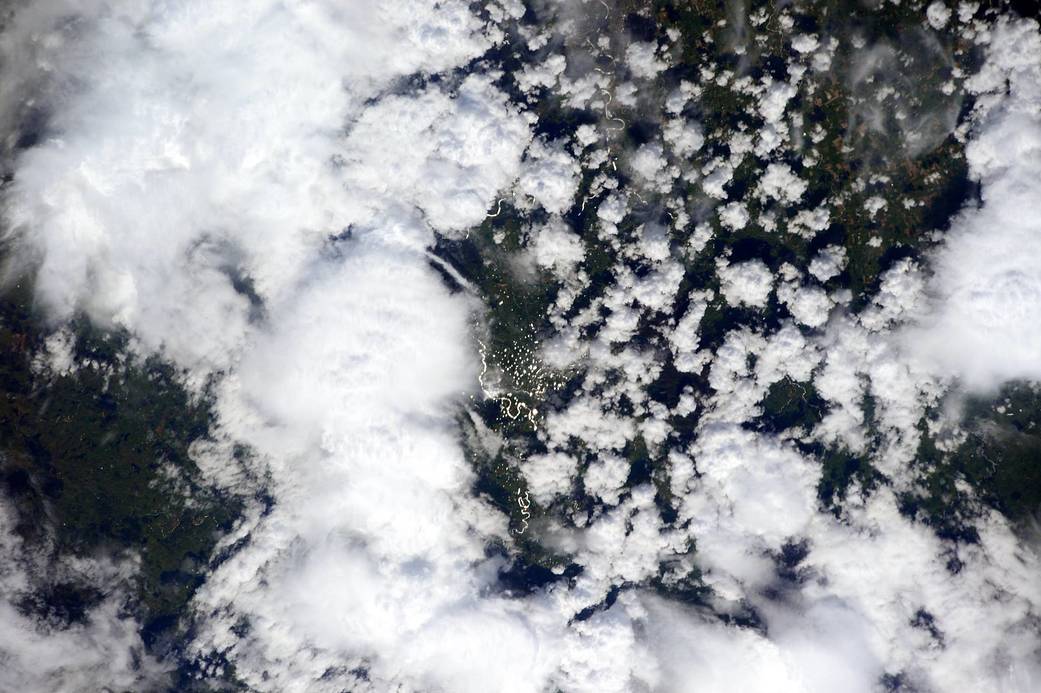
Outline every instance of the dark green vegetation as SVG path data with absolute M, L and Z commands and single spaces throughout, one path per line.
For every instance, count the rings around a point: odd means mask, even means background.
M 536 351 L 539 340 L 549 333 L 545 313 L 555 297 L 557 286 L 542 274 L 521 277 L 513 261 L 523 246 L 526 222 L 510 205 L 502 204 L 497 215 L 490 218 L 461 241 L 439 238 L 432 251 L 455 269 L 481 298 L 486 309 L 481 350 L 489 369 L 488 378 L 496 377 L 494 388 L 510 399 L 490 398 L 476 404 L 473 412 L 476 422 L 467 416 L 460 417 L 465 452 L 476 475 L 474 490 L 509 518 L 509 527 L 519 549 L 501 576 L 502 588 L 516 592 L 530 590 L 571 572 L 566 570 L 567 560 L 546 550 L 539 541 L 539 523 L 548 511 L 529 496 L 523 476 L 517 466 L 518 460 L 542 448 L 534 433 L 543 416 L 517 415 L 518 403 L 529 410 L 542 410 L 547 399 L 558 400 L 568 375 L 548 373 L 538 378 L 528 371 L 529 364 L 539 364 Z M 502 436 L 503 444 L 493 452 L 486 449 L 481 436 Z M 463 289 L 447 274 L 443 274 L 452 289 Z M 489 551 L 508 554 L 506 546 L 492 546 Z M 529 504 L 526 518 L 520 503 L 521 497 Z
M 464 416 L 458 421 L 464 433 L 464 448 L 469 462 L 475 473 L 474 491 L 509 518 L 509 529 L 516 542 L 516 550 L 509 565 L 500 572 L 502 589 L 519 593 L 530 591 L 561 576 L 572 577 L 578 567 L 569 564 L 567 559 L 548 550 L 540 541 L 541 524 L 549 509 L 541 507 L 529 494 L 526 482 L 517 465 L 519 457 L 527 452 L 529 446 L 523 441 L 508 441 L 497 451 L 488 450 L 481 442 L 478 427 L 498 420 L 489 407 L 483 407 L 476 422 Z M 510 551 L 506 546 L 497 543 L 488 549 L 491 554 L 509 555 Z M 527 506 L 522 507 L 521 498 Z
M 994 396 L 970 398 L 965 404 L 963 418 L 964 440 L 950 451 L 940 450 L 929 435 L 923 436 L 917 461 L 923 481 L 919 491 L 904 495 L 904 509 L 936 527 L 941 536 L 972 541 L 977 537 L 969 523 L 988 508 L 1001 512 L 1024 530 L 1036 529 L 1041 513 L 1041 394 L 1036 384 L 1012 383 L 1005 386 Z
M 1041 392 L 1035 384 L 1016 383 L 1007 385 L 993 398 L 975 398 L 967 404 L 965 423 L 969 433 L 967 441 L 953 454 L 952 464 L 980 493 L 983 500 L 1016 520 L 1036 519 L 1041 513 Z
M 487 415 L 489 423 L 523 435 L 531 435 L 541 415 L 528 416 L 531 410 L 538 410 L 546 397 L 563 387 L 569 374 L 553 372 L 540 364 L 537 354 L 539 340 L 549 333 L 545 312 L 556 296 L 557 286 L 542 272 L 523 277 L 514 262 L 521 249 L 525 234 L 524 221 L 509 205 L 502 205 L 500 214 L 488 220 L 460 242 L 438 237 L 433 252 L 456 269 L 478 294 L 486 307 L 485 330 L 479 330 L 480 350 L 489 370 L 489 378 L 496 378 L 494 389 L 508 399 L 491 399 L 482 413 Z M 455 284 L 454 280 L 445 275 L 450 284 Z
M 206 403 L 191 399 L 178 383 L 178 374 L 157 359 L 135 364 L 125 358 L 125 336 L 100 333 L 84 320 L 74 324 L 74 355 L 81 366 L 69 375 L 46 375 L 32 367 L 33 356 L 41 351 L 46 331 L 32 307 L 31 288 L 24 282 L 7 290 L 0 299 L 0 472 L 5 500 L 13 503 L 19 517 L 17 531 L 30 551 L 49 551 L 53 557 L 140 555 L 140 570 L 132 590 L 135 611 L 143 621 L 146 644 L 162 648 L 175 629 L 191 596 L 201 583 L 215 543 L 237 516 L 238 504 L 203 487 L 187 450 L 193 441 L 206 436 L 212 419 Z M 72 622 L 102 596 L 91 586 L 41 584 L 39 594 L 25 596 L 25 608 Z

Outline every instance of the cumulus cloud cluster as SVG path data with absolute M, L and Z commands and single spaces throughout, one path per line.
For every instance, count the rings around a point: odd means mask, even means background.
M 578 127 L 573 140 L 536 137 L 537 114 L 510 100 L 484 55 L 526 11 L 520 2 L 490 3 L 482 20 L 464 0 L 381 0 L 377 2 L 101 2 L 21 8 L 0 47 L 20 78 L 11 94 L 33 86 L 47 117 L 42 140 L 19 154 L 3 200 L 6 233 L 36 277 L 40 299 L 58 322 L 83 311 L 99 324 L 126 329 L 139 354 L 159 354 L 185 370 L 190 387 L 210 383 L 217 418 L 212 440 L 192 451 L 210 482 L 247 499 L 261 488 L 273 503 L 253 505 L 216 552 L 211 573 L 193 601 L 190 653 L 205 678 L 233 674 L 260 691 L 872 691 L 885 682 L 921 690 L 1030 691 L 1041 683 L 1038 558 L 995 512 L 981 516 L 977 545 L 954 545 L 899 511 L 926 404 L 937 402 L 943 385 L 930 358 L 972 383 L 1041 375 L 1030 342 L 1041 295 L 1032 222 L 1021 211 L 1038 195 L 1041 37 L 1032 22 L 998 24 L 974 90 L 981 96 L 969 153 L 985 206 L 963 213 L 938 257 L 932 286 L 914 261 L 894 263 L 863 312 L 847 312 L 848 296 L 825 287 L 849 262 L 842 246 L 823 246 L 803 276 L 790 264 L 775 272 L 763 259 L 716 259 L 708 288 L 690 288 L 684 263 L 705 250 L 714 232 L 675 200 L 663 200 L 671 226 L 635 212 L 642 195 L 697 184 L 726 229 L 738 232 L 753 220 L 746 202 L 793 214 L 810 237 L 827 227 L 827 209 L 804 208 L 809 183 L 784 159 L 790 106 L 804 73 L 828 50 L 815 38 L 801 37 L 788 81 L 739 82 L 768 123 L 759 134 L 740 133 L 696 167 L 706 135 L 685 109 L 699 89 L 688 82 L 660 98 L 664 137 L 630 153 L 635 184 L 618 174 L 610 116 Z M 461 239 L 512 194 L 518 207 L 534 213 L 526 255 L 560 284 L 545 319 L 557 332 L 543 350 L 547 363 L 582 366 L 571 399 L 555 404 L 534 435 L 540 451 L 517 465 L 535 504 L 552 509 L 531 532 L 579 570 L 524 593 L 512 593 L 499 580 L 514 543 L 505 514 L 476 494 L 455 417 L 477 387 L 480 364 L 471 346 L 472 314 L 484 308 L 465 291 L 452 295 L 427 262 L 434 233 Z M 0 629 L 28 639 L 3 676 L 19 688 L 162 685 L 168 665 L 141 658 L 134 622 L 105 601 L 77 628 L 47 634 L 8 604 L 27 576 L 0 571 Z M 541 62 L 515 78 L 523 94 L 555 87 L 577 107 L 606 110 L 605 93 L 633 105 L 635 91 L 602 71 L 568 72 L 559 37 L 516 29 Z M 877 402 L 874 458 L 887 481 L 872 493 L 857 488 L 840 515 L 821 511 L 817 492 L 821 464 L 797 444 L 835 445 L 868 455 L 862 402 L 869 393 Z M 812 384 L 829 409 L 820 422 L 778 435 L 755 425 L 774 386 Z M 669 45 L 635 40 L 619 55 L 634 79 L 651 84 L 669 69 Z M 763 314 L 774 296 L 791 310 L 777 324 L 731 325 L 710 349 L 701 331 L 725 307 Z M 648 394 L 669 354 L 675 371 L 707 383 L 700 400 L 690 385 L 668 404 Z M 594 240 L 609 249 L 606 285 L 585 297 L 587 249 Z M 733 173 L 752 153 L 766 163 L 744 200 L 729 199 Z M 638 448 L 667 461 L 667 477 L 642 479 L 625 453 Z M 594 239 L 577 235 L 566 213 L 589 203 Z M 900 325 L 924 315 L 928 286 L 940 310 L 911 337 Z M 52 671 L 33 671 L 30 657 L 66 650 Z M 93 570 L 108 582 L 130 579 L 131 567 Z M 695 584 L 709 592 L 695 607 L 676 600 Z M 558 30 L 572 32 L 574 17 L 562 11 Z M 1026 345 L 1003 359 L 1004 339 Z M 669 235 L 693 228 L 683 249 Z

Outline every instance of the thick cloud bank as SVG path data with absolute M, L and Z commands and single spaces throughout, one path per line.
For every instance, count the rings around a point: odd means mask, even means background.
M 1041 192 L 1041 37 L 1034 22 L 1001 23 L 990 38 L 985 68 L 969 82 L 969 88 L 978 94 L 975 134 L 966 151 L 972 177 L 981 184 L 982 207 L 963 212 L 953 224 L 948 241 L 935 259 L 936 276 L 933 288 L 940 310 L 921 332 L 912 332 L 913 348 L 974 388 L 988 388 L 1014 378 L 1041 379 L 1041 239 L 1041 216 L 1037 213 Z
M 412 72 L 440 72 L 478 56 L 491 44 L 486 31 L 461 2 L 293 3 L 260 2 L 93 3 L 89 14 L 62 5 L 25 9 L 7 36 L 9 56 L 30 45 L 43 78 L 66 86 L 43 91 L 50 115 L 46 139 L 19 158 L 17 181 L 5 198 L 6 217 L 28 261 L 38 262 L 39 296 L 57 319 L 85 309 L 98 323 L 129 329 L 142 353 L 157 351 L 190 370 L 196 383 L 220 370 L 217 405 L 222 437 L 251 446 L 254 465 L 242 476 L 226 448 L 200 452 L 200 462 L 231 490 L 264 475 L 276 509 L 240 527 L 249 542 L 218 569 L 200 596 L 199 653 L 226 656 L 243 682 L 267 690 L 340 690 L 366 679 L 379 690 L 401 681 L 470 691 L 521 676 L 509 662 L 527 662 L 536 649 L 524 625 L 501 604 L 477 598 L 492 572 L 482 571 L 484 534 L 502 531 L 501 522 L 467 495 L 470 476 L 454 438 L 452 405 L 474 382 L 466 303 L 449 297 L 423 255 L 432 229 L 453 233 L 482 221 L 495 193 L 518 176 L 529 128 L 485 77 L 382 96 Z M 456 652 L 498 641 L 506 654 L 480 668 Z M 98 668 L 95 684 L 124 685 Z

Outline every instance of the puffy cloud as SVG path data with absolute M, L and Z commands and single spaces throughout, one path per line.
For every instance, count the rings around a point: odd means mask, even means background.
M 747 224 L 750 218 L 746 207 L 743 203 L 737 202 L 730 202 L 719 209 L 720 223 L 726 228 L 735 231 L 743 229 Z
M 797 322 L 812 328 L 817 328 L 822 326 L 827 322 L 830 311 L 834 303 L 824 290 L 819 287 L 810 286 L 796 287 L 785 283 L 779 288 L 778 293 L 779 300 L 787 306 L 790 312 Z
M 656 45 L 649 42 L 633 42 L 628 45 L 625 52 L 626 61 L 633 75 L 640 78 L 652 79 L 667 68 L 667 64 L 656 55 Z
M 696 353 L 700 344 L 698 334 L 701 321 L 704 316 L 708 306 L 708 301 L 711 297 L 709 293 L 701 291 L 693 291 L 690 296 L 690 302 L 687 310 L 677 323 L 669 338 L 669 346 L 673 353 L 675 367 L 682 372 L 694 372 L 702 365 Z
M 454 95 L 433 88 L 411 96 L 386 96 L 361 113 L 338 152 L 343 171 L 344 198 L 353 201 L 349 221 L 365 229 L 377 225 L 388 208 L 418 206 L 431 226 L 442 232 L 460 232 L 482 221 L 497 192 L 514 181 L 522 171 L 518 161 L 530 137 L 526 121 L 506 105 L 504 97 L 490 86 L 490 78 L 473 74 L 464 80 Z M 533 150 L 534 163 L 530 163 L 519 183 L 521 190 L 532 195 L 551 212 L 566 209 L 574 192 L 574 165 L 567 154 L 536 144 Z
M 639 637 L 637 617 L 643 612 L 630 598 L 624 596 L 610 608 L 594 615 L 587 621 L 578 621 L 563 642 L 561 671 L 555 678 L 560 689 L 576 693 L 597 693 L 602 692 L 622 693 L 635 689 L 646 688 L 658 681 L 654 655 Z
M 794 203 L 799 201 L 807 188 L 807 183 L 796 175 L 788 165 L 776 163 L 770 163 L 759 182 L 758 193 L 763 200 L 772 199 L 785 203 Z
M 673 118 L 664 123 L 662 136 L 664 140 L 670 147 L 677 157 L 684 158 L 689 157 L 702 148 L 705 140 L 702 128 L 696 123 L 680 118 Z
M 725 163 L 722 159 L 717 158 L 705 165 L 702 170 L 704 177 L 702 181 L 702 186 L 706 194 L 716 199 L 724 200 L 728 197 L 724 187 L 733 179 L 734 168 L 731 164 Z
M 621 450 L 634 435 L 631 421 L 603 412 L 598 404 L 592 398 L 581 398 L 574 401 L 564 411 L 552 413 L 547 419 L 546 426 L 549 437 L 554 444 L 564 446 L 571 437 L 578 438 L 596 449 L 605 450 Z
M 801 34 L 792 39 L 792 48 L 800 53 L 812 53 L 820 46 L 818 38 L 815 34 Z
M 518 188 L 521 193 L 529 195 L 548 212 L 558 214 L 565 212 L 570 208 L 577 190 L 579 174 L 581 170 L 577 162 L 560 146 L 548 146 L 540 140 L 536 140 L 529 149 L 523 171 L 518 182 Z M 496 181 L 501 186 L 504 181 Z
M 506 690 L 510 679 L 523 676 L 505 660 L 514 655 L 503 649 L 502 660 L 481 672 L 449 654 L 493 633 L 522 655 L 532 645 L 522 620 L 499 604 L 476 601 L 483 579 L 470 567 L 483 561 L 481 534 L 502 532 L 498 519 L 465 492 L 472 482 L 452 433 L 448 406 L 461 384 L 471 380 L 473 363 L 458 345 L 466 343 L 467 317 L 464 305 L 451 302 L 437 280 L 410 251 L 390 249 L 373 235 L 341 266 L 320 277 L 292 301 L 271 310 L 274 329 L 249 352 L 235 376 L 225 381 L 219 405 L 224 430 L 268 460 L 275 486 L 276 507 L 250 531 L 250 545 L 220 566 L 198 597 L 201 614 L 226 617 L 206 619 L 196 647 L 225 652 L 235 662 L 238 674 L 256 688 L 285 690 L 336 690 L 354 678 L 346 672 L 330 678 L 325 672 L 349 662 L 364 663 L 373 681 L 433 682 L 459 690 L 479 690 L 481 677 Z M 245 639 L 234 635 L 238 615 L 256 625 Z
M 529 489 L 536 501 L 543 505 L 547 505 L 556 497 L 569 495 L 571 485 L 577 469 L 577 461 L 571 456 L 560 453 L 532 456 L 525 460 L 521 468 Z
M 525 67 L 516 77 L 518 85 L 523 92 L 530 92 L 539 87 L 554 87 L 567 67 L 567 62 L 565 56 L 558 54 L 553 54 L 539 64 Z
M 861 316 L 861 324 L 872 330 L 879 330 L 890 325 L 895 321 L 904 320 L 914 316 L 921 303 L 925 286 L 925 281 L 916 264 L 910 260 L 904 259 L 899 261 L 882 275 L 879 289 L 872 300 L 873 306 Z
M 952 12 L 941 0 L 936 0 L 928 6 L 926 13 L 928 23 L 936 30 L 942 30 L 947 24 L 952 16 Z
M 822 231 L 828 228 L 830 220 L 830 213 L 827 208 L 821 207 L 813 210 L 801 210 L 794 216 L 789 224 L 789 228 L 792 232 L 811 237 L 817 232 Z
M 721 285 L 721 291 L 728 303 L 734 306 L 765 307 L 773 286 L 773 275 L 765 264 L 759 260 L 750 260 L 745 262 L 730 264 L 720 262 L 718 269 Z
M 709 616 L 685 609 L 659 599 L 649 597 L 645 602 L 648 614 L 646 625 L 647 637 L 661 658 L 661 690 L 682 693 L 698 691 L 726 691 L 737 690 L 759 693 L 793 692 L 804 690 L 797 676 L 788 667 L 784 654 L 774 643 L 751 630 L 720 623 Z
M 704 426 L 692 450 L 700 477 L 689 477 L 680 516 L 690 519 L 698 544 L 698 562 L 719 598 L 752 603 L 764 622 L 765 633 L 738 629 L 661 604 L 647 606 L 651 616 L 645 626 L 666 679 L 675 661 L 685 662 L 681 678 L 667 690 L 687 690 L 681 680 L 696 682 L 694 691 L 708 679 L 728 691 L 739 670 L 769 665 L 773 677 L 766 690 L 796 691 L 875 690 L 884 673 L 926 690 L 955 690 L 961 681 L 973 679 L 983 691 L 1032 691 L 1041 675 L 1035 656 L 1041 638 L 1033 627 L 1041 594 L 1035 577 L 1038 556 L 1014 538 L 1008 525 L 992 514 L 980 523 L 981 545 L 957 548 L 961 569 L 953 574 L 946 565 L 952 549 L 926 526 L 901 517 L 894 492 L 882 489 L 860 504 L 848 505 L 842 521 L 816 511 L 816 464 L 775 440 L 724 423 Z M 802 538 L 804 554 L 792 569 L 796 575 L 779 582 L 773 558 L 783 543 Z M 694 631 L 698 640 L 683 647 L 690 656 L 669 658 L 670 638 Z M 735 667 L 718 667 L 718 658 L 706 656 L 716 650 L 734 657 Z
M 766 122 L 773 127 L 778 128 L 782 125 L 781 121 L 788 103 L 796 93 L 796 89 L 791 85 L 785 82 L 772 82 L 765 90 L 760 98 L 759 109 L 760 114 Z
M 627 460 L 616 455 L 606 453 L 600 455 L 589 466 L 583 477 L 584 488 L 588 494 L 598 497 L 608 504 L 617 504 L 621 490 L 629 474 L 630 469 Z
M 845 268 L 847 262 L 846 251 L 844 247 L 832 245 L 824 248 L 813 258 L 809 266 L 809 272 L 820 281 L 824 282 L 841 273 Z
M 629 163 L 633 170 L 640 178 L 649 183 L 664 183 L 668 180 L 662 182 L 663 172 L 667 165 L 662 145 L 658 143 L 649 143 L 641 146 L 629 159 Z
M 885 199 L 879 196 L 873 196 L 864 201 L 864 208 L 870 218 L 873 219 L 876 217 L 877 213 L 886 207 L 888 203 Z
M 21 155 L 16 183 L 5 196 L 6 219 L 39 259 L 40 298 L 60 318 L 84 307 L 99 322 L 131 328 L 148 350 L 162 349 L 180 361 L 222 369 L 248 330 L 251 302 L 235 285 L 245 276 L 263 299 L 293 287 L 327 237 L 366 216 L 365 204 L 376 193 L 399 193 L 403 189 L 359 188 L 357 170 L 347 169 L 356 196 L 343 195 L 344 180 L 332 173 L 338 161 L 335 140 L 342 126 L 372 92 L 388 80 L 418 69 L 439 70 L 478 53 L 488 45 L 463 3 L 409 3 L 411 10 L 389 1 L 338 9 L 319 4 L 288 6 L 256 0 L 245 9 L 226 3 L 185 2 L 158 13 L 151 3 L 129 3 L 109 12 L 101 2 L 80 22 L 82 30 L 66 37 L 67 15 L 58 12 L 42 30 L 57 57 L 49 61 L 55 79 L 75 82 L 79 87 L 54 105 L 48 128 L 55 135 Z M 391 97 L 377 108 L 386 116 L 428 118 L 409 131 L 378 133 L 389 141 L 421 153 L 447 155 L 422 159 L 427 168 L 407 167 L 418 202 L 443 202 L 431 210 L 435 222 L 453 228 L 480 220 L 504 174 L 490 170 L 487 178 L 470 175 L 477 160 L 500 159 L 506 167 L 526 140 L 526 127 L 495 133 L 488 126 L 511 127 L 509 119 L 486 120 L 504 106 L 481 101 L 486 89 L 471 81 L 456 101 L 432 91 L 412 110 Z M 447 128 L 441 123 L 452 107 L 456 116 Z M 365 115 L 354 132 L 366 132 Z
M 712 516 L 720 518 L 730 532 L 742 536 L 743 541 L 779 549 L 785 539 L 801 534 L 815 514 L 815 488 L 817 473 L 813 466 L 795 452 L 781 447 L 772 441 L 731 425 L 712 425 L 702 429 L 693 450 L 701 477 L 698 484 L 704 489 L 697 497 L 697 504 L 710 503 L 718 508 Z M 745 578 L 744 565 L 732 565 L 731 548 L 705 546 L 701 551 L 705 559 Z
M 584 259 L 585 251 L 581 238 L 559 217 L 553 217 L 547 224 L 533 231 L 532 250 L 535 262 L 541 267 L 554 269 L 565 275 Z
M 899 513 L 893 493 L 876 494 L 862 509 L 852 509 L 846 525 L 836 524 L 815 532 L 806 567 L 824 579 L 808 585 L 804 592 L 816 601 L 827 593 L 855 617 L 850 631 L 863 633 L 866 656 L 885 662 L 889 674 L 903 674 L 911 685 L 934 690 L 954 690 L 967 677 L 977 681 L 981 691 L 1030 690 L 1038 683 L 1040 670 L 1032 654 L 1040 644 L 1038 634 L 1027 625 L 1034 617 L 1038 594 L 1037 582 L 1028 576 L 1038 558 L 1015 541 L 1007 525 L 990 517 L 980 525 L 982 546 L 959 548 L 958 557 L 967 562 L 956 575 L 948 571 L 944 557 L 950 549 L 925 526 L 907 522 Z M 927 625 L 934 627 L 936 635 L 931 636 Z M 929 614 L 924 624 L 921 613 Z

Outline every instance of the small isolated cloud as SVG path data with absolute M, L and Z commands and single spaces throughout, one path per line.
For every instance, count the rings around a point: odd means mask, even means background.
M 626 61 L 632 74 L 639 78 L 652 79 L 669 66 L 657 56 L 657 48 L 655 44 L 650 42 L 633 42 L 626 47 L 625 55 Z
M 731 306 L 765 307 L 773 286 L 773 275 L 767 266 L 761 260 L 751 260 L 743 262 L 731 264 L 721 261 L 717 270 L 720 278 L 721 292 Z
M 585 256 L 585 249 L 581 238 L 560 216 L 554 216 L 544 225 L 532 230 L 531 250 L 535 263 L 540 267 L 552 270 L 562 277 L 570 276 L 578 264 L 582 262 Z
M 577 190 L 581 168 L 571 155 L 566 152 L 561 144 L 550 146 L 536 139 L 529 148 L 523 170 L 518 181 L 518 191 L 531 197 L 549 213 L 558 214 L 566 212 L 571 206 Z
M 807 188 L 807 183 L 796 175 L 789 166 L 784 164 L 770 163 L 759 182 L 758 191 L 759 196 L 765 200 L 773 199 L 783 203 L 791 204 L 799 201 Z

